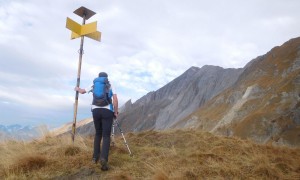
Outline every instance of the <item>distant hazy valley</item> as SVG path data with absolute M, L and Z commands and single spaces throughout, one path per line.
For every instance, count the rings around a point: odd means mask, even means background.
M 13 124 L 15 125 L 7 125 L 9 126 L 0 125 L 0 142 L 2 142 L 8 140 L 20 140 L 25 141 L 34 139 L 39 137 L 48 131 L 46 127 L 44 126 L 35 127 L 31 126 L 22 126 L 18 124 Z

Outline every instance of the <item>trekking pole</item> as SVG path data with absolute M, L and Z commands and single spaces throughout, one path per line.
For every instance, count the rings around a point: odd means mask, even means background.
M 112 128 L 112 132 L 111 137 L 112 139 L 111 146 L 114 146 L 115 144 L 114 132 L 115 122 L 116 121 L 113 121 Z
M 132 154 L 127 142 L 123 133 L 122 129 L 121 129 L 117 119 L 115 117 L 115 122 L 119 130 L 120 131 L 124 141 L 124 143 L 126 146 L 129 152 L 130 156 L 132 156 Z

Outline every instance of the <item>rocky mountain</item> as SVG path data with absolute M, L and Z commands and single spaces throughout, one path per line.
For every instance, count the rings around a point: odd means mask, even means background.
M 236 69 L 226 69 L 215 66 L 192 67 L 171 82 L 156 91 L 150 92 L 132 104 L 130 99 L 122 108 L 118 119 L 122 127 L 125 132 L 133 132 L 153 129 L 158 130 L 177 128 L 187 128 L 200 129 L 222 135 L 229 136 L 235 136 L 252 139 L 260 143 L 270 143 L 282 145 L 300 146 L 300 38 L 295 38 L 285 43 L 281 46 L 275 47 L 267 53 L 252 60 L 244 68 Z M 85 134 L 88 133 L 94 133 L 93 124 L 89 123 L 78 128 L 78 132 Z
M 282 46 L 273 48 L 270 52 L 253 60 L 245 66 L 243 71 L 234 85 L 224 91 L 212 99 L 202 106 L 196 111 L 176 124 L 171 128 L 198 128 L 218 134 L 230 136 L 232 135 L 244 138 L 249 138 L 261 143 L 269 143 L 294 146 L 300 146 L 300 38 L 295 38 L 283 44 Z
M 140 131 L 150 129 L 156 129 L 156 130 L 169 128 L 173 125 L 193 112 L 206 102 L 222 91 L 234 84 L 238 78 L 242 71 L 242 69 L 225 69 L 215 66 L 203 66 L 202 68 L 192 67 L 185 72 L 180 76 L 156 91 L 149 93 L 138 100 L 135 103 L 128 105 L 129 101 L 119 117 L 119 120 L 126 131 Z

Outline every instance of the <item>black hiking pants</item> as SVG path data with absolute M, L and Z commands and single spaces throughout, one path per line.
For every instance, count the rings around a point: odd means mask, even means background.
M 97 160 L 101 159 L 108 161 L 108 158 L 110 146 L 110 141 L 111 131 L 113 120 L 113 116 L 114 116 L 113 112 L 107 109 L 103 108 L 96 108 L 92 110 L 94 124 L 96 133 L 95 132 L 94 143 L 94 150 L 93 157 Z M 101 138 L 102 140 L 102 147 L 100 152 L 100 150 Z

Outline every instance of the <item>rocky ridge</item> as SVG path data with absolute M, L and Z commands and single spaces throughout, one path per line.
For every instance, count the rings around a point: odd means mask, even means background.
M 119 120 L 127 131 L 140 131 L 150 129 L 160 130 L 169 128 L 183 118 L 184 118 L 193 112 L 206 102 L 222 91 L 234 84 L 241 73 L 243 69 L 226 69 L 216 66 L 207 66 L 207 65 L 200 68 L 196 67 L 192 67 L 185 72 L 180 76 L 156 91 L 149 93 L 126 108 L 123 113 L 120 114 Z

